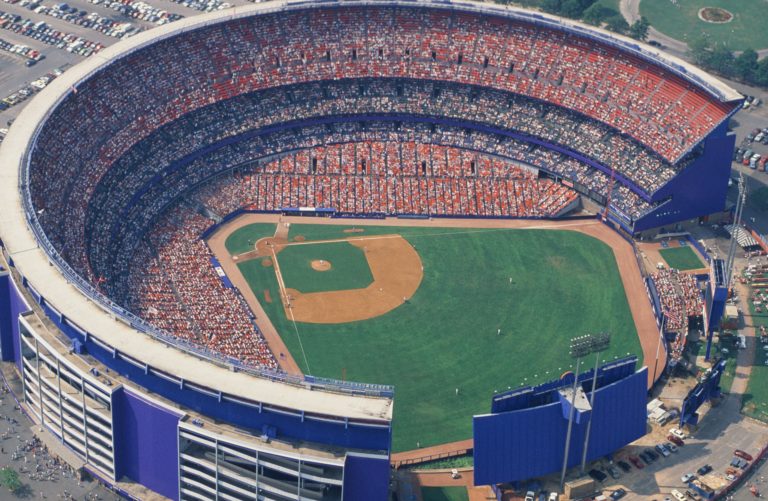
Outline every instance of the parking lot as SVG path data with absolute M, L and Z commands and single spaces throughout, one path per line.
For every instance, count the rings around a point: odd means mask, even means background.
M 607 494 L 619 488 L 626 490 L 628 494 L 622 499 L 633 500 L 657 500 L 672 499 L 671 493 L 674 488 L 682 493 L 689 489 L 682 481 L 683 475 L 692 474 L 699 478 L 697 472 L 703 465 L 710 465 L 713 471 L 703 476 L 705 483 L 712 485 L 724 485 L 728 483 L 725 478 L 727 469 L 734 458 L 734 450 L 741 449 L 753 455 L 759 451 L 758 444 L 764 444 L 768 439 L 768 428 L 761 424 L 741 418 L 739 397 L 727 396 L 719 406 L 707 410 L 699 428 L 685 439 L 685 444 L 665 458 L 657 453 L 658 458 L 649 464 L 637 455 L 648 449 L 654 450 L 657 444 L 668 441 L 666 437 L 675 424 L 671 423 L 663 427 L 654 426 L 651 432 L 640 440 L 616 453 L 614 457 L 614 466 L 621 460 L 631 466 L 628 472 L 620 471 L 620 478 L 615 480 L 608 477 L 602 484 L 603 492 Z M 606 460 L 595 466 L 606 473 L 610 465 Z M 630 457 L 638 458 L 642 470 L 632 464 Z
M 1 0 L 0 8 L 0 129 L 6 129 L 30 98 L 40 89 L 31 88 L 30 83 L 50 74 L 57 69 L 74 65 L 95 53 L 102 47 L 106 47 L 135 34 L 178 19 L 230 6 L 248 4 L 249 0 L 125 0 L 117 1 L 103 0 Z M 12 95 L 11 104 L 1 103 Z M 0 131 L 0 142 L 3 135 Z

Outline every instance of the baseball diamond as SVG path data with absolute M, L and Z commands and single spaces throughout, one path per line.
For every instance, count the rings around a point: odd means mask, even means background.
M 208 240 L 212 250 L 248 301 L 266 290 L 272 298 L 285 294 L 273 268 L 260 266 L 258 258 L 245 261 L 228 251 L 232 240 L 241 240 L 252 231 L 254 221 L 276 223 L 289 228 L 288 241 L 275 253 L 283 278 L 290 274 L 294 283 L 311 282 L 312 295 L 287 289 L 291 305 L 261 302 L 261 306 L 301 370 L 318 376 L 393 384 L 399 401 L 395 408 L 393 450 L 400 451 L 462 440 L 471 436 L 471 424 L 465 417 L 487 411 L 488 396 L 513 384 L 542 382 L 557 376 L 570 364 L 565 347 L 573 332 L 588 332 L 607 327 L 614 335 L 613 347 L 604 358 L 643 352 L 614 251 L 589 233 L 602 226 L 591 221 L 568 222 L 558 226 L 531 222 L 528 229 L 507 229 L 502 221 L 490 228 L 488 222 L 433 220 L 428 222 L 395 220 L 382 227 L 379 221 L 321 221 L 308 225 L 304 219 L 249 214 L 228 223 Z M 374 272 L 375 281 L 365 290 L 340 291 L 342 282 L 311 270 L 305 263 L 317 257 L 340 263 L 352 245 L 366 249 L 368 258 L 380 244 L 385 258 Z M 347 268 L 343 280 L 353 285 L 356 273 L 369 273 L 354 266 Z M 638 306 L 650 314 L 646 297 L 635 295 Z M 298 259 L 284 259 L 291 249 L 301 249 Z M 653 341 L 656 328 L 648 326 L 644 336 Z M 632 262 L 626 264 L 628 274 L 639 274 Z M 362 292 L 369 292 L 369 302 L 354 297 Z M 413 285 L 406 290 L 399 286 L 410 279 Z M 301 302 L 304 297 L 317 297 L 312 303 Z M 393 243 L 405 243 L 405 254 Z

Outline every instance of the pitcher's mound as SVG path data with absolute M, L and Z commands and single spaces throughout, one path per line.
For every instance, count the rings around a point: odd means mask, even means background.
M 315 260 L 311 261 L 311 266 L 313 270 L 318 271 L 327 271 L 331 269 L 331 264 L 329 261 L 325 260 Z

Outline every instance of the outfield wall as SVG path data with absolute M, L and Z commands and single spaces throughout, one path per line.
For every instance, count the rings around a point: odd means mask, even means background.
M 556 388 L 569 387 L 573 379 L 573 375 L 567 379 L 531 388 L 513 390 L 516 394 L 510 403 L 496 405 L 498 412 L 474 417 L 473 423 L 474 443 L 475 485 L 488 485 L 525 480 L 561 471 L 564 453 L 564 447 L 568 424 L 567 413 L 570 405 L 557 397 Z M 569 468 L 581 463 L 587 424 L 592 421 L 587 457 L 588 462 L 610 454 L 646 434 L 647 368 L 643 368 L 603 386 L 601 382 L 594 396 L 594 405 L 591 411 L 578 413 L 574 423 L 568 461 Z M 578 378 L 586 394 L 591 399 L 591 371 Z

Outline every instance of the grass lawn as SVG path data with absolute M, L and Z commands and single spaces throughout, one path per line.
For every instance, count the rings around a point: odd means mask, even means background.
M 399 233 L 415 247 L 424 265 L 424 280 L 409 302 L 375 319 L 334 325 L 297 323 L 297 334 L 278 301 L 263 305 L 303 372 L 338 379 L 345 373 L 348 380 L 395 385 L 393 451 L 412 450 L 418 442 L 423 447 L 472 437 L 472 414 L 488 413 L 493 391 L 556 378 L 572 364 L 567 352 L 570 337 L 600 330 L 613 333 L 612 345 L 605 358 L 642 353 L 612 250 L 594 238 L 572 231 L 443 228 L 367 227 L 360 235 Z M 254 260 L 237 265 L 258 297 L 268 288 L 272 297 L 280 297 L 273 270 Z M 289 238 L 301 235 L 307 240 L 347 237 L 344 226 L 320 225 L 292 225 Z
M 279 253 L 277 257 L 286 287 L 295 289 L 305 293 L 365 288 L 373 282 L 373 277 L 363 250 L 346 242 L 307 244 L 289 246 Z M 310 263 L 314 260 L 324 260 L 331 263 L 331 269 L 324 271 L 313 270 Z
M 768 32 L 765 28 L 766 0 L 679 0 L 674 4 L 669 0 L 641 0 L 640 5 L 640 13 L 647 18 L 652 26 L 662 32 L 681 41 L 688 42 L 704 35 L 718 43 L 725 43 L 733 50 L 743 50 L 750 47 L 756 50 L 768 47 Z M 698 18 L 698 10 L 703 7 L 717 7 L 725 9 L 735 16 L 731 22 L 720 24 L 704 22 Z
M 683 271 L 687 270 L 704 268 L 706 266 L 690 246 L 685 246 L 683 247 L 678 247 L 662 249 L 659 249 L 659 253 L 670 267 Z
M 751 372 L 746 392 L 743 396 L 742 401 L 742 412 L 749 416 L 764 422 L 768 422 L 768 366 L 764 364 L 768 358 L 768 353 L 758 341 L 756 350 L 754 363 Z M 750 308 L 753 322 L 756 327 L 763 325 L 768 326 L 768 313 L 763 312 L 759 314 L 755 312 L 754 307 L 750 301 Z M 757 334 L 759 340 L 759 330 Z
M 421 487 L 422 501 L 468 501 L 469 499 L 466 487 Z
M 276 228 L 276 224 L 272 223 L 253 223 L 238 229 L 230 235 L 225 242 L 225 246 L 228 252 L 232 255 L 236 255 L 253 250 L 256 241 L 262 238 L 274 236 Z

